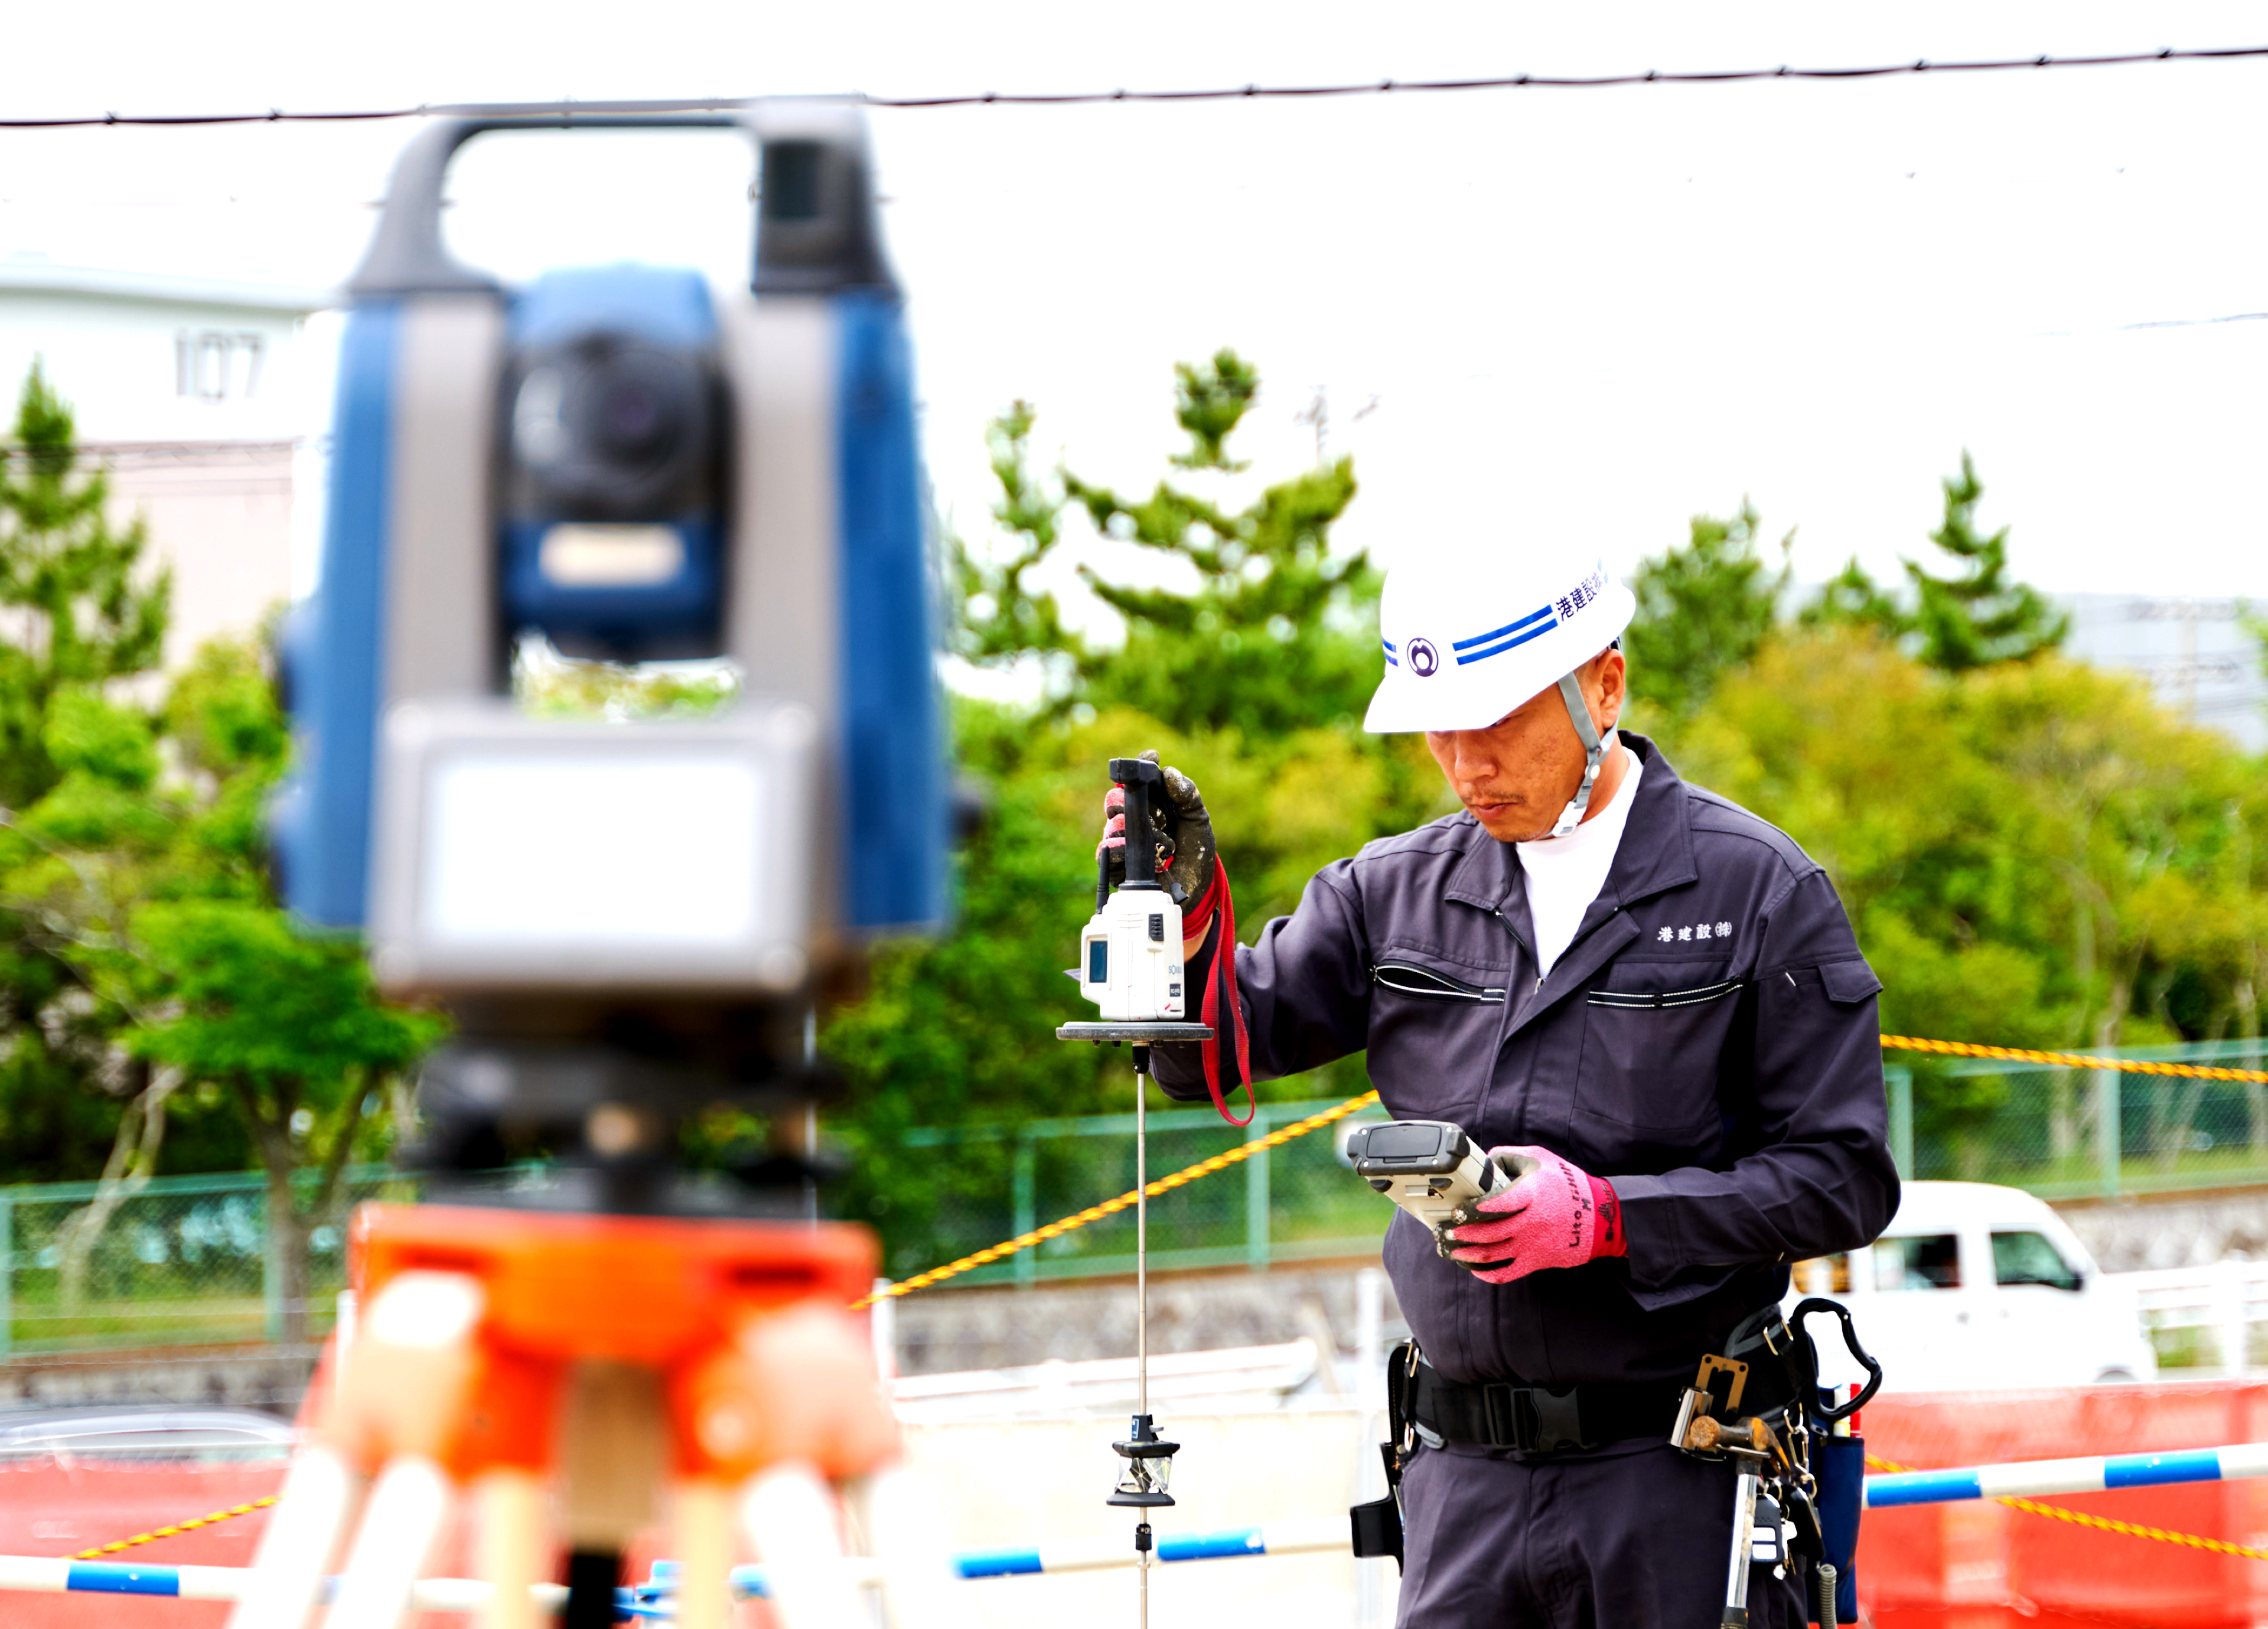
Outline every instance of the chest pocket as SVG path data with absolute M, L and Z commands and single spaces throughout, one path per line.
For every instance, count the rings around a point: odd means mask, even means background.
M 1440 969 L 1405 960 L 1384 960 L 1373 966 L 1373 981 L 1382 989 L 1426 1000 L 1444 1000 L 1502 1006 L 1506 992 L 1504 987 L 1468 982 Z
M 1717 977 L 1724 964 L 1685 963 L 1624 965 L 1608 970 L 1607 982 L 1586 992 L 1584 1041 L 1572 1112 L 1580 1138 L 1621 1170 L 1651 1172 L 1710 1158 L 1723 1136 L 1719 1087 L 1728 1050 L 1742 1045 L 1741 1017 L 1749 1008 L 1744 981 Z
M 1398 1117 L 1460 1119 L 1479 1103 L 1486 1090 L 1506 1005 L 1506 971 L 1441 957 L 1390 950 L 1372 967 L 1373 996 L 1369 1021 L 1367 1067 L 1388 1109 Z

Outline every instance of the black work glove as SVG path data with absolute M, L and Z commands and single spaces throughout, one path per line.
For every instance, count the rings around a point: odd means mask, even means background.
M 1163 767 L 1166 798 L 1153 801 L 1152 809 L 1152 839 L 1160 851 L 1176 903 L 1187 907 L 1204 899 L 1215 877 L 1217 850 L 1209 814 L 1195 783 L 1173 766 Z M 1106 823 L 1097 855 L 1108 858 L 1109 882 L 1116 888 L 1124 881 L 1124 791 L 1114 785 L 1105 798 Z M 1138 756 L 1155 763 L 1160 756 L 1154 749 L 1143 751 Z M 1197 925 L 1185 922 L 1185 930 Z

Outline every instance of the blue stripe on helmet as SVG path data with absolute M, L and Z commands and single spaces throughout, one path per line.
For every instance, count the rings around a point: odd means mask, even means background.
M 1492 643 L 1504 636 L 1515 632 L 1539 620 L 1552 617 L 1553 607 L 1547 605 L 1513 623 L 1486 633 L 1454 643 L 1453 649 L 1461 652 Z
M 1461 650 L 1455 658 L 1460 666 L 1482 660 L 1516 647 L 1555 629 L 1559 624 L 1556 617 L 1490 648 L 1469 652 Z

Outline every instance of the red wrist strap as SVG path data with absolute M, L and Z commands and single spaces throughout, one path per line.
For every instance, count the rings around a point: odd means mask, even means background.
M 1192 936 L 1196 930 L 1207 926 L 1226 889 L 1225 875 L 1216 853 L 1214 871 L 1201 894 L 1182 908 L 1182 932 L 1185 940 Z
M 1627 1239 L 1624 1229 L 1618 1198 L 1610 1184 L 1599 1177 L 1588 1176 L 1595 1218 L 1592 1255 L 1593 1259 L 1609 1257 L 1626 1257 Z
M 1184 916 L 1185 928 L 1190 914 L 1214 918 L 1213 960 L 1207 975 L 1199 1020 L 1213 1030 L 1213 1037 L 1200 1043 L 1204 1080 L 1213 1103 L 1225 1120 L 1236 1126 L 1248 1125 L 1256 1112 L 1248 1058 L 1248 1040 L 1236 977 L 1237 937 L 1233 897 L 1224 860 L 1216 852 L 1214 875 L 1195 907 Z M 1241 1120 L 1227 1109 L 1221 1084 L 1220 1041 L 1224 1032 L 1224 1014 L 1233 1044 L 1234 1079 L 1245 1087 L 1248 1111 Z

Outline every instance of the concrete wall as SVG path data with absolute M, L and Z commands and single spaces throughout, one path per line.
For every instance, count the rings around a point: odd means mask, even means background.
M 1135 1285 L 1129 1279 L 1050 1287 L 939 1288 L 897 1301 L 895 1348 L 900 1374 L 918 1375 L 1130 1356 L 1135 1347 Z M 1150 1287 L 1150 1345 L 1158 1353 L 1278 1344 L 1308 1337 L 1323 1350 L 1352 1354 L 1356 1330 L 1356 1274 L 1366 1263 L 1308 1269 L 1152 1277 Z M 1408 1333 L 1387 1285 L 1381 1338 L 1389 1344 Z
M 2060 1204 L 2056 1207 L 2103 1269 L 2111 1272 L 2212 1264 L 2233 1255 L 2256 1259 L 2268 1258 L 2268 1190 L 2252 1189 L 2102 1203 Z
M 249 1407 L 288 1417 L 295 1413 L 313 1370 L 319 1348 L 311 1346 L 195 1347 L 20 1356 L 0 1361 L 0 1408 L 159 1404 Z

